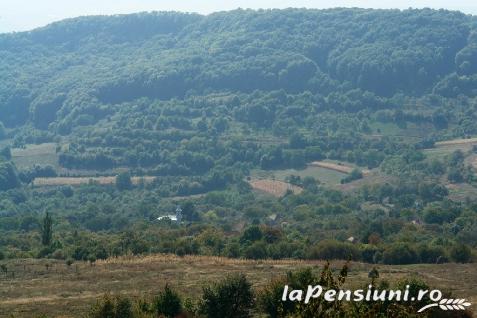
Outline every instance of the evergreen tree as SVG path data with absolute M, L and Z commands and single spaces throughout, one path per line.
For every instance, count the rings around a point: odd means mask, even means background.
M 4 125 L 0 120 L 0 140 L 4 139 L 6 137 L 6 133 Z
M 129 173 L 120 173 L 116 178 L 116 187 L 120 190 L 126 190 L 131 189 L 132 185 L 132 183 L 131 178 Z
M 46 246 L 48 246 L 51 244 L 52 240 L 52 220 L 51 216 L 47 211 L 46 215 L 43 220 L 42 231 L 42 244 Z

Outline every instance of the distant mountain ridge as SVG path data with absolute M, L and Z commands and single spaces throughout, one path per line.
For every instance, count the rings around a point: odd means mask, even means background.
M 0 118 L 6 126 L 11 127 L 31 122 L 38 128 L 47 129 L 50 124 L 81 112 L 85 104 L 89 104 L 90 112 L 100 113 L 104 104 L 119 103 L 142 97 L 168 99 L 210 92 L 231 91 L 250 93 L 255 90 L 269 91 L 282 89 L 291 93 L 307 91 L 325 96 L 334 91 L 344 92 L 358 88 L 386 98 L 398 93 L 408 95 L 434 93 L 446 96 L 461 94 L 474 95 L 477 69 L 477 38 L 475 17 L 456 12 L 440 10 L 404 10 L 335 9 L 323 10 L 288 9 L 284 10 L 238 10 L 205 15 L 166 12 L 133 14 L 129 15 L 84 17 L 62 21 L 28 32 L 0 35 Z

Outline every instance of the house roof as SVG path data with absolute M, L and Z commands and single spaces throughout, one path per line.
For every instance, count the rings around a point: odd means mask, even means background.
M 156 219 L 159 220 L 163 220 L 168 219 L 172 221 L 177 221 L 177 216 L 175 215 L 164 215 L 166 216 L 161 216 Z

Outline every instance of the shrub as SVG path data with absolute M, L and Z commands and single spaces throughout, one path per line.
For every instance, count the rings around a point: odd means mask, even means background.
M 280 301 L 283 293 L 284 286 L 288 283 L 286 279 L 282 278 L 283 279 L 276 279 L 270 282 L 260 293 L 258 299 L 258 304 L 261 310 L 266 313 L 268 317 L 272 318 L 276 318 L 284 316 L 289 313 L 293 312 L 295 303 L 288 301 Z
M 126 172 L 122 173 L 120 173 L 116 178 L 116 186 L 118 189 L 119 190 L 127 190 L 132 188 L 132 183 L 130 174 Z
M 180 296 L 166 284 L 164 291 L 160 292 L 155 301 L 154 308 L 158 315 L 162 315 L 166 317 L 174 317 L 178 315 L 182 310 L 182 302 Z
M 6 131 L 3 123 L 0 120 L 0 140 L 4 139 L 6 136 Z
M 200 313 L 210 318 L 224 318 L 222 317 L 235 318 L 250 317 L 252 308 L 254 303 L 254 296 L 251 285 L 243 274 L 230 276 L 217 284 L 203 288 L 203 294 L 199 309 Z
M 360 257 L 360 252 L 357 246 L 349 243 L 345 243 L 334 240 L 323 240 L 315 246 L 311 248 L 308 254 L 308 259 L 325 259 L 329 260 L 334 259 L 345 259 L 358 260 Z
M 88 317 L 93 318 L 134 318 L 131 301 L 127 298 L 119 296 L 113 298 L 109 295 L 105 295 L 97 301 L 96 305 L 90 310 Z
M 418 252 L 420 260 L 423 263 L 437 263 L 439 259 L 445 258 L 446 254 L 443 248 L 439 246 L 430 246 L 426 244 L 425 244 L 418 246 Z
M 240 244 L 245 244 L 257 241 L 262 239 L 263 237 L 263 233 L 259 226 L 254 225 L 246 229 L 243 233 L 240 239 Z
M 263 241 L 259 241 L 254 243 L 246 249 L 244 253 L 246 258 L 251 259 L 263 259 L 267 258 L 267 246 Z
M 349 175 L 342 179 L 341 182 L 343 184 L 351 182 L 355 180 L 357 180 L 363 178 L 363 173 L 358 169 L 356 168 L 352 170 Z
M 294 289 L 306 289 L 308 285 L 314 285 L 319 282 L 319 278 L 312 272 L 311 268 L 306 268 L 293 272 L 289 272 L 284 276 L 273 280 L 259 293 L 258 300 L 259 308 L 271 318 L 285 317 L 292 316 L 298 305 L 298 303 L 287 300 L 282 302 L 282 297 L 284 286 L 287 285 Z
M 370 263 L 374 263 L 376 260 L 376 255 L 379 250 L 376 246 L 365 244 L 367 245 L 363 245 L 361 249 L 361 259 L 365 262 Z
M 472 256 L 471 249 L 466 245 L 462 244 L 458 244 L 458 245 L 453 246 L 450 251 L 450 255 L 453 261 L 460 263 L 467 263 L 471 261 Z
M 384 251 L 383 256 L 383 262 L 386 264 L 407 264 L 418 263 L 418 257 L 416 251 L 412 247 L 407 244 L 402 243 L 399 243 L 388 246 Z

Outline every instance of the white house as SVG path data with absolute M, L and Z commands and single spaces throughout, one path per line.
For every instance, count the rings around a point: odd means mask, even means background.
M 179 205 L 178 207 L 177 205 L 176 212 L 175 210 L 176 214 L 174 215 L 172 214 L 158 217 L 157 220 L 162 221 L 160 220 L 165 220 L 167 219 L 171 221 L 180 223 L 182 219 L 182 210 Z

